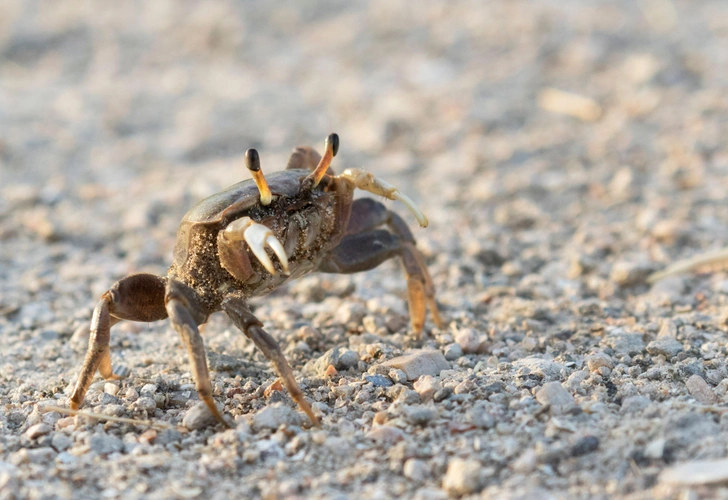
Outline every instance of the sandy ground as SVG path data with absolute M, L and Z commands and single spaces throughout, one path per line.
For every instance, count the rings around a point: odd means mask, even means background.
M 0 498 L 441 498 L 473 495 L 488 498 L 728 498 L 728 391 L 726 355 L 728 276 L 725 272 L 672 277 L 649 286 L 645 276 L 673 261 L 728 244 L 728 118 L 728 6 L 721 0 L 430 2 L 325 2 L 278 5 L 248 2 L 89 2 L 4 0 L 0 10 Z M 280 342 L 323 426 L 312 430 L 285 392 L 271 389 L 276 377 L 266 361 L 224 315 L 213 315 L 204 329 L 216 400 L 237 427 L 204 426 L 183 345 L 167 322 L 118 324 L 112 331 L 112 362 L 130 372 L 120 383 L 94 382 L 83 409 L 100 414 L 156 422 L 156 427 L 67 416 L 43 407 L 66 404 L 84 355 L 87 325 L 96 300 L 116 280 L 132 272 L 166 273 L 180 217 L 198 200 L 248 176 L 241 158 L 247 147 L 259 148 L 264 171 L 282 170 L 292 146 L 322 143 L 331 130 L 342 137 L 334 168 L 364 167 L 400 187 L 429 215 L 430 227 L 414 231 L 434 279 L 446 327 L 440 331 L 429 321 L 420 340 L 408 328 L 406 281 L 397 261 L 354 276 L 315 275 L 252 301 L 257 314 Z M 382 364 L 418 349 L 439 351 L 439 361 L 415 381 L 408 371 Z M 413 224 L 404 206 L 386 202 Z

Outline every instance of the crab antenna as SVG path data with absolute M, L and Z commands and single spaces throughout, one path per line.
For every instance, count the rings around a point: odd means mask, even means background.
M 325 145 L 325 150 L 324 154 L 316 168 L 308 177 L 313 180 L 313 188 L 318 185 L 328 169 L 333 159 L 337 154 L 339 146 L 339 138 L 336 133 L 332 133 L 326 138 Z
M 260 160 L 259 155 L 256 149 L 251 148 L 246 151 L 245 156 L 245 165 L 251 173 L 260 193 L 260 201 L 262 205 L 267 206 L 272 202 L 272 195 L 264 176 L 260 166 Z

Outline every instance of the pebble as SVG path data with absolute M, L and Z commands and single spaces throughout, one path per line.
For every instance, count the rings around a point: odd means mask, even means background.
M 646 348 L 647 352 L 652 355 L 665 355 L 668 359 L 675 356 L 679 353 L 683 351 L 683 346 L 680 342 L 673 338 L 665 336 L 666 337 L 660 337 L 648 344 Z
M 87 438 L 87 444 L 94 453 L 101 455 L 107 455 L 113 453 L 122 451 L 124 447 L 122 440 L 114 435 L 101 433 L 97 434 L 93 434 Z
M 534 449 L 530 448 L 522 453 L 512 464 L 512 469 L 516 472 L 522 474 L 529 474 L 536 470 L 538 463 L 538 453 Z
M 157 385 L 153 384 L 146 384 L 141 388 L 140 393 L 142 396 L 153 397 L 155 393 L 156 393 L 158 389 Z
M 404 413 L 405 420 L 412 425 L 424 426 L 437 417 L 437 411 L 434 407 L 420 405 L 405 406 Z
M 628 287 L 634 286 L 645 283 L 646 279 L 654 269 L 654 266 L 648 264 L 624 261 L 614 263 L 610 276 L 610 279 L 621 286 Z
M 204 402 L 199 402 L 187 411 L 183 419 L 182 424 L 184 427 L 190 430 L 200 430 L 207 427 L 215 425 L 217 421 L 216 417 L 212 414 L 207 406 Z
M 717 398 L 709 384 L 704 379 L 698 375 L 691 375 L 688 379 L 685 384 L 691 396 L 701 403 L 708 405 L 717 403 Z
M 434 350 L 421 350 L 414 351 L 406 355 L 391 359 L 381 364 L 382 368 L 394 368 L 402 370 L 406 375 L 409 381 L 415 380 L 423 375 L 430 375 L 435 376 L 439 375 L 442 370 L 450 369 L 450 365 L 441 352 Z
M 484 469 L 480 462 L 473 460 L 467 460 L 459 458 L 454 458 L 450 460 L 442 485 L 448 494 L 456 496 L 468 495 L 478 493 L 484 486 L 486 478 Z
M 591 453 L 595 451 L 599 448 L 599 439 L 594 436 L 585 436 L 577 441 L 571 448 L 571 456 L 577 457 L 578 456 L 582 456 Z
M 338 307 L 334 316 L 334 321 L 346 325 L 358 325 L 367 313 L 366 307 L 362 303 L 348 301 L 350 302 L 345 302 L 339 307 Z
M 425 375 L 414 381 L 413 387 L 420 397 L 420 399 L 424 402 L 432 399 L 437 391 L 442 390 L 442 386 L 432 375 Z
M 484 406 L 475 404 L 477 405 L 466 412 L 466 420 L 468 421 L 477 427 L 484 430 L 490 429 L 494 427 L 496 423 L 495 417 L 490 413 L 487 410 Z
M 665 469 L 658 475 L 658 482 L 662 484 L 667 484 L 681 486 L 692 486 L 716 484 L 728 482 L 728 458 L 713 460 L 696 460 L 683 463 Z
M 550 382 L 541 387 L 535 394 L 536 400 L 544 406 L 550 406 L 552 414 L 558 415 L 565 413 L 574 407 L 575 401 L 572 395 L 558 382 L 554 381 L 555 382 Z
M 394 384 L 389 378 L 381 375 L 374 375 L 366 374 L 365 374 L 362 379 L 370 383 L 376 387 L 390 387 Z
M 447 345 L 444 349 L 444 355 L 445 359 L 449 361 L 453 361 L 458 359 L 463 356 L 464 352 L 460 345 L 456 343 L 452 343 Z
M 640 395 L 633 395 L 635 396 L 630 396 L 623 399 L 621 409 L 621 413 L 626 414 L 636 413 L 645 409 L 649 406 L 651 401 L 648 397 Z
M 376 442 L 387 444 L 394 444 L 404 439 L 405 433 L 398 428 L 390 425 L 380 425 L 367 432 L 366 436 Z
M 58 433 L 54 433 L 51 439 L 51 445 L 55 450 L 59 451 L 65 451 L 73 445 L 74 439 L 64 433 L 56 432 Z
M 468 354 L 477 353 L 480 345 L 480 333 L 476 330 L 472 328 L 465 328 L 457 331 L 454 337 L 455 342 L 459 345 L 464 353 Z
M 358 353 L 352 350 L 338 347 L 330 349 L 317 359 L 313 361 L 313 365 L 307 365 L 310 371 L 311 367 L 319 376 L 324 376 L 329 366 L 333 366 L 337 370 L 347 370 L 352 367 L 357 365 L 360 359 Z
M 141 397 L 134 401 L 131 406 L 133 410 L 140 411 L 153 412 L 157 408 L 157 404 L 155 399 L 151 397 Z
M 404 383 L 407 381 L 407 377 L 406 373 L 402 370 L 398 369 L 391 369 L 388 373 L 389 378 L 395 383 Z
M 598 372 L 600 368 L 605 367 L 611 370 L 613 368 L 613 364 L 611 358 L 607 355 L 603 353 L 596 353 L 587 357 L 587 364 L 589 371 L 594 372 Z
M 25 434 L 29 439 L 33 440 L 39 437 L 46 435 L 52 431 L 52 427 L 47 424 L 43 423 L 39 423 L 29 427 L 26 431 Z
M 552 380 L 560 378 L 562 370 L 566 370 L 566 366 L 562 364 L 549 360 L 538 357 L 531 357 L 533 356 L 519 359 L 514 362 L 514 367 L 526 367 L 530 372 L 541 376 L 546 380 Z
M 616 355 L 628 355 L 633 356 L 640 353 L 644 350 L 645 346 L 644 342 L 642 338 L 642 334 L 636 333 L 628 333 L 620 328 L 615 328 L 604 337 L 602 344 L 613 349 Z
M 296 413 L 289 407 L 281 403 L 274 403 L 258 411 L 253 417 L 252 427 L 255 432 L 265 429 L 269 429 L 274 430 L 285 424 L 290 425 L 298 425 L 299 421 Z
M 430 474 L 430 470 L 426 462 L 422 460 L 414 458 L 406 460 L 403 467 L 403 474 L 407 478 L 417 482 L 422 482 L 429 478 Z
M 113 383 L 105 383 L 104 386 L 104 392 L 113 396 L 117 395 L 119 391 L 119 387 L 117 384 Z

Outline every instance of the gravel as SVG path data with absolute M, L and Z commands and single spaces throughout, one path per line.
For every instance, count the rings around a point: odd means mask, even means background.
M 87 3 L 5 0 L 0 9 L 0 498 L 434 498 L 726 498 L 728 371 L 726 351 L 728 276 L 720 266 L 651 283 L 647 277 L 668 264 L 728 245 L 728 126 L 724 118 L 728 110 L 728 8 L 722 0 L 477 2 L 308 2 L 271 6 L 265 3 Z M 116 324 L 110 338 L 112 366 L 122 380 L 95 378 L 82 409 L 117 421 L 69 415 L 49 407 L 66 407 L 88 344 L 89 322 L 98 299 L 117 279 L 134 272 L 164 274 L 171 263 L 179 220 L 195 202 L 249 176 L 242 157 L 248 147 L 258 148 L 264 173 L 283 169 L 292 146 L 310 144 L 321 150 L 324 137 L 334 130 L 342 140 L 333 168 L 363 167 L 400 188 L 426 212 L 430 226 L 421 230 L 401 203 L 381 200 L 409 223 L 430 272 L 445 325 L 439 329 L 428 319 L 421 337 L 410 331 L 406 275 L 396 258 L 362 274 L 313 274 L 250 302 L 269 333 L 277 339 L 322 427 L 312 430 L 262 354 L 222 314 L 213 314 L 201 331 L 210 365 L 213 396 L 232 428 L 220 426 L 199 401 L 183 344 L 167 322 Z

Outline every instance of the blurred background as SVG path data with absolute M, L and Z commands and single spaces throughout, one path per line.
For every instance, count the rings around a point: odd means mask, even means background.
M 292 148 L 305 143 L 321 149 L 327 133 L 338 132 L 342 143 L 333 168 L 363 167 L 399 187 L 420 205 L 432 224 L 416 233 L 452 327 L 489 333 L 490 377 L 500 361 L 513 361 L 534 351 L 556 356 L 575 347 L 586 353 L 599 344 L 588 315 L 597 310 L 600 320 L 655 335 L 657 318 L 670 314 L 675 304 L 684 310 L 724 304 L 728 280 L 701 288 L 699 297 L 684 279 L 648 293 L 643 277 L 671 260 L 728 244 L 728 5 L 724 0 L 580 0 L 289 2 L 140 0 L 124 2 L 4 0 L 0 4 L 0 329 L 4 332 L 0 371 L 19 406 L 33 388 L 18 385 L 41 375 L 34 388 L 56 383 L 64 386 L 76 371 L 81 353 L 68 347 L 72 333 L 86 324 L 96 297 L 117 279 L 133 271 L 167 272 L 180 217 L 198 200 L 250 176 L 242 164 L 245 149 L 258 148 L 264 172 L 283 169 Z M 115 356 L 129 356 L 138 374 L 146 352 L 164 352 L 163 362 L 149 368 L 148 375 L 186 363 L 167 324 L 118 327 Z M 564 478 L 601 493 L 614 474 L 600 470 L 611 456 L 630 481 L 611 484 L 613 493 L 648 487 L 655 476 L 632 474 L 621 451 L 608 448 L 613 436 L 603 436 L 605 455 L 589 458 Z M 304 308 L 313 295 L 295 286 L 289 303 L 280 295 L 261 301 L 260 314 L 276 335 L 289 335 L 293 322 L 318 315 Z M 356 301 L 389 294 L 404 315 L 405 282 L 394 262 L 354 278 Z M 223 321 L 208 327 L 206 344 L 221 351 L 235 345 Z M 684 391 L 635 377 L 630 379 L 654 400 Z M 509 463 L 520 448 L 505 443 L 499 459 Z M 711 360 L 725 343 L 721 337 L 707 343 Z M 440 332 L 435 348 L 452 343 L 452 335 Z M 458 367 L 485 366 L 464 355 Z M 601 479 L 579 474 L 596 467 Z M 347 340 L 331 335 L 325 348 Z M 160 336 L 130 335 L 151 328 Z M 685 446 L 674 453 L 701 455 Z M 526 333 L 539 341 L 520 345 Z M 414 225 L 404 208 L 390 204 Z M 632 436 L 626 427 L 613 435 Z

